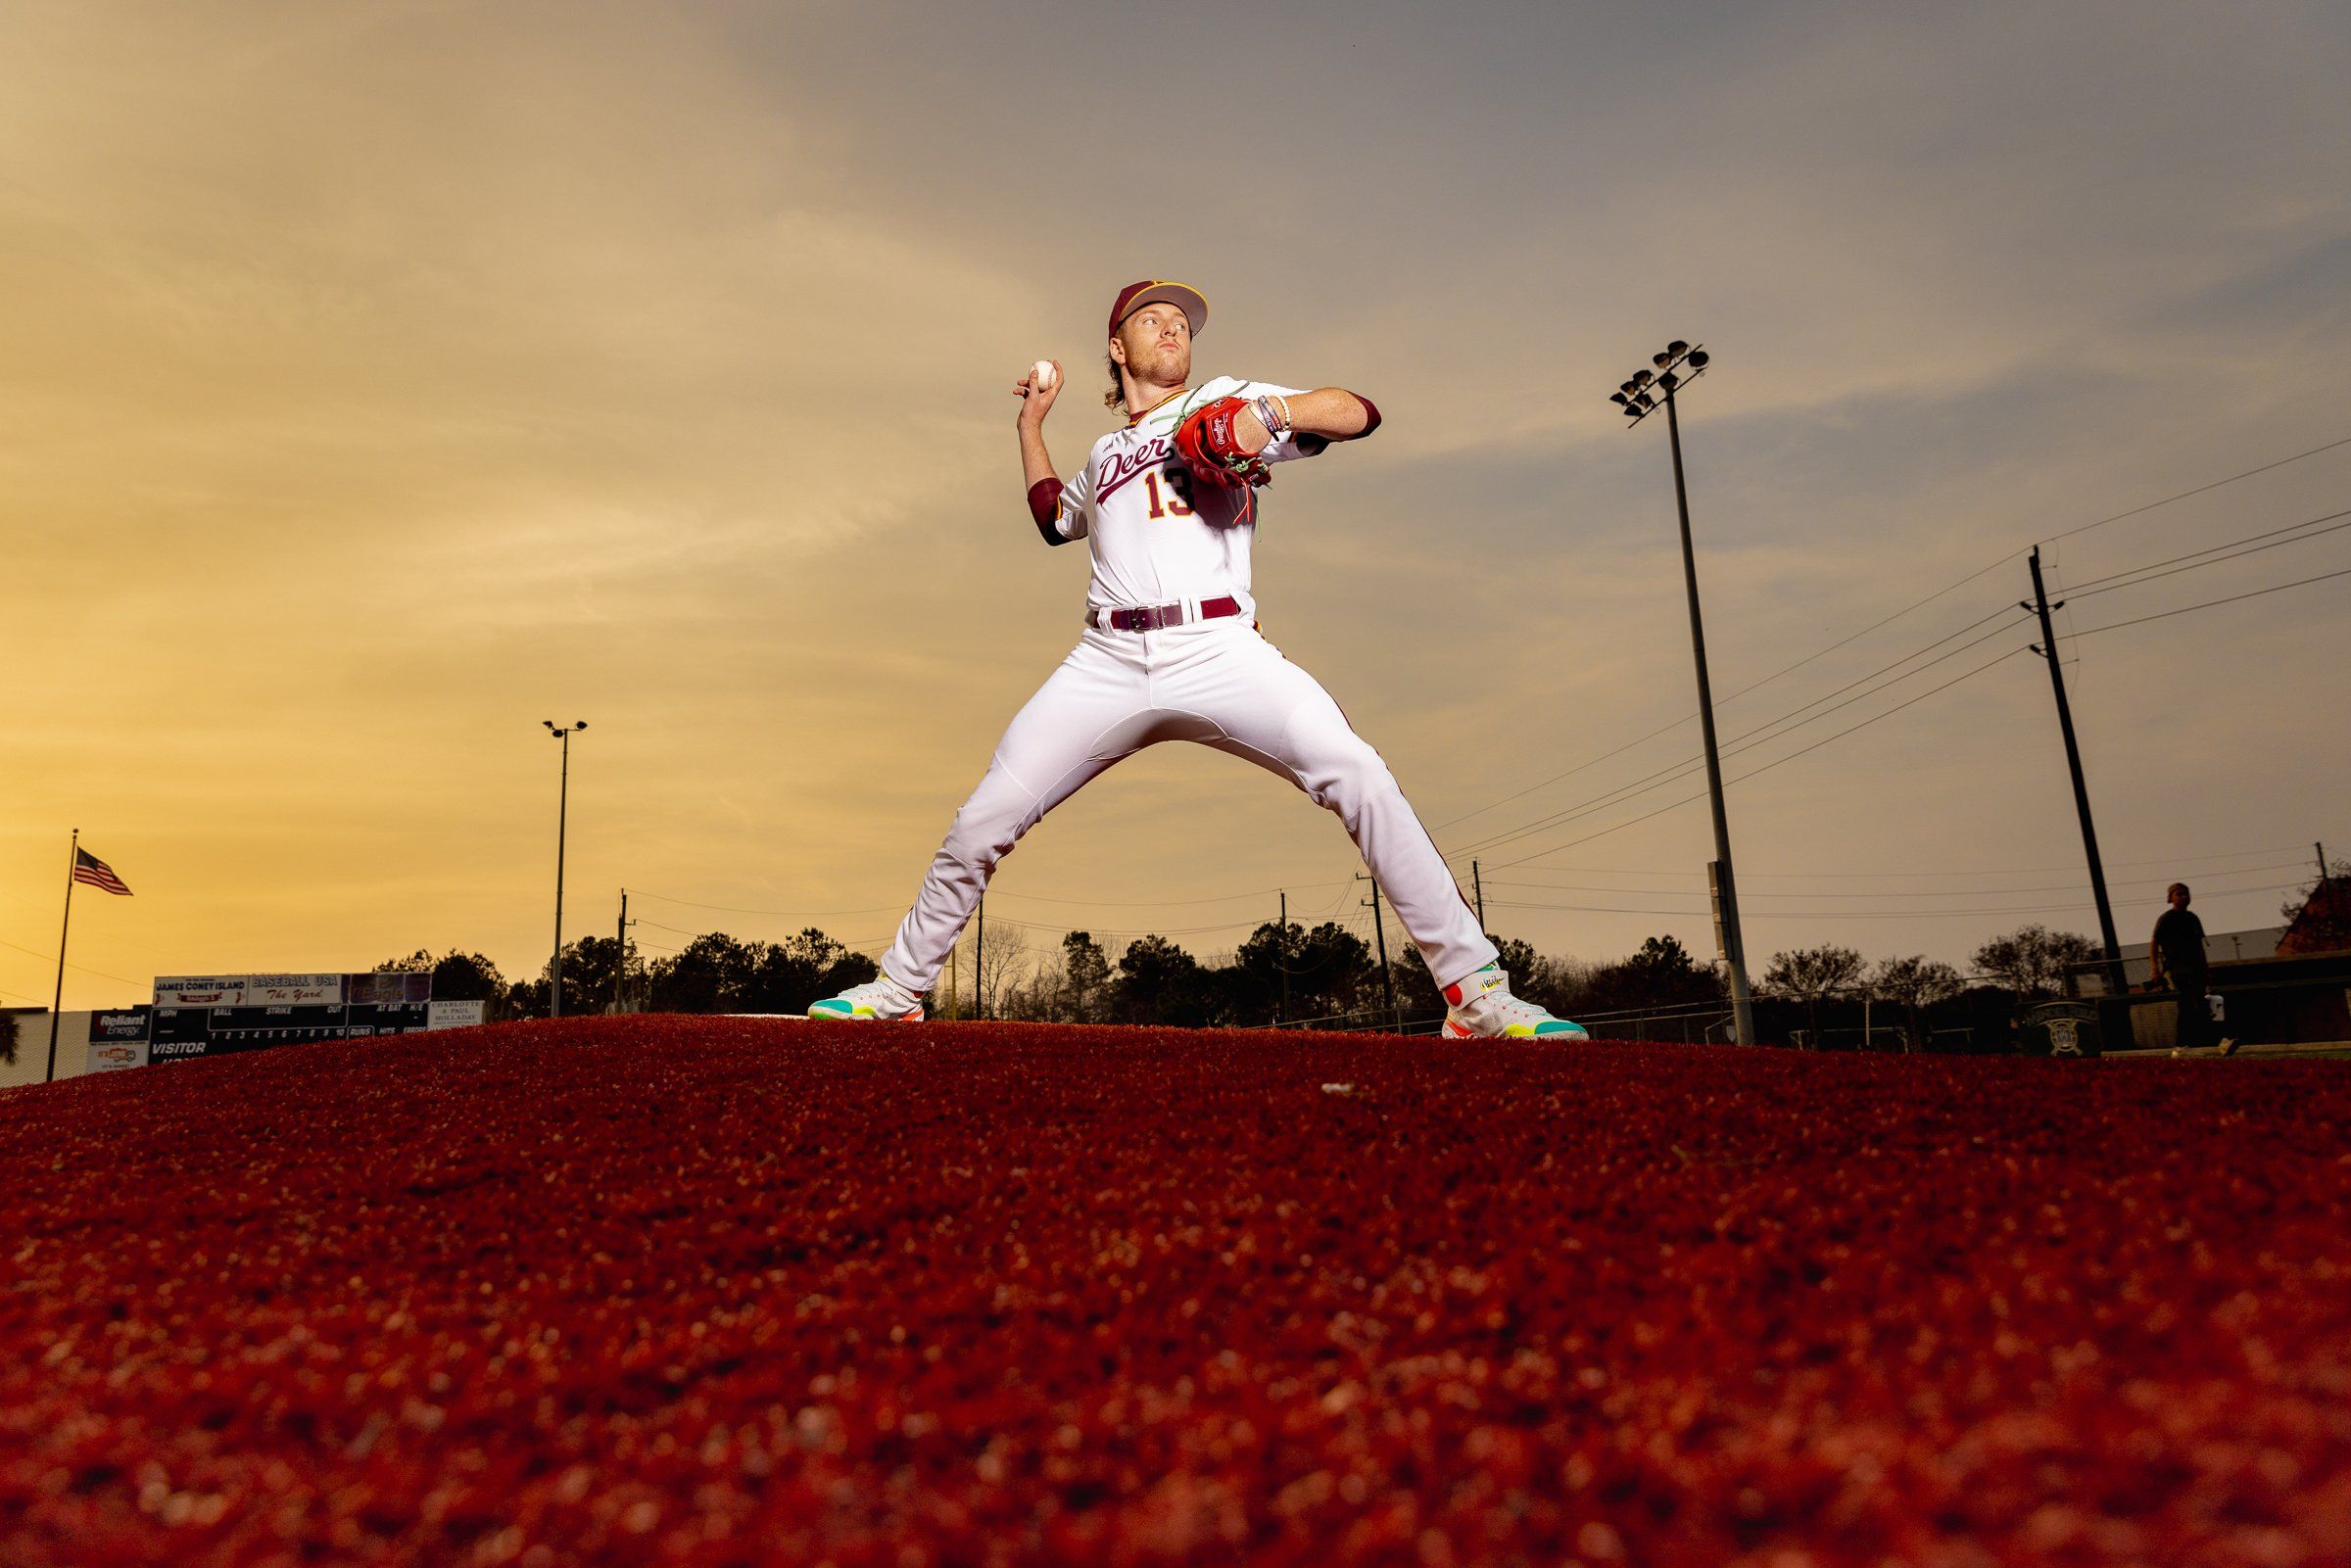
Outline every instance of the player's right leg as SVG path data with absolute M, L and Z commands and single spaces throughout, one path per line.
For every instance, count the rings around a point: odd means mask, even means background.
M 1120 646 L 1111 634 L 1090 633 L 1011 721 L 981 783 L 959 811 L 882 964 L 878 979 L 811 1007 L 810 1019 L 921 1021 L 925 1000 L 1000 860 L 1046 813 L 1107 768 L 1147 743 L 1147 683 L 1136 639 L 1132 647 Z

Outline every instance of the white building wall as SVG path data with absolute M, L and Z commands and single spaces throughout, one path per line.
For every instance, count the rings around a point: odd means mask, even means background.
M 0 1061 L 0 1089 L 44 1082 L 48 1061 L 51 1014 L 43 1012 L 17 1014 L 18 1033 L 17 1061 L 13 1065 Z M 61 1079 L 81 1074 L 85 1070 L 92 1011 L 68 1011 L 58 1016 L 56 1077 Z

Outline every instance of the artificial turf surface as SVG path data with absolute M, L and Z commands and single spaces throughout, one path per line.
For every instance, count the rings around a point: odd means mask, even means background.
M 2314 1564 L 2351 1560 L 2351 1079 L 2333 1063 L 2141 1064 L 1815 1056 L 1670 1046 L 1468 1047 L 1378 1037 L 949 1024 L 911 1027 L 660 1017 L 525 1024 L 177 1064 L 0 1094 L 11 1236 L 0 1244 L 0 1561 L 17 1568 L 160 1563 L 901 1564 L 1244 1560 L 1267 1563 Z

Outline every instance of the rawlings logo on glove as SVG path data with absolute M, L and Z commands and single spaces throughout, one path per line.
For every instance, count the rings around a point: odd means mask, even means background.
M 1196 478 L 1221 489 L 1241 490 L 1270 484 L 1271 471 L 1262 454 L 1242 448 L 1236 431 L 1237 418 L 1251 406 L 1242 399 L 1225 396 L 1204 405 L 1180 422 L 1174 439 L 1176 452 Z

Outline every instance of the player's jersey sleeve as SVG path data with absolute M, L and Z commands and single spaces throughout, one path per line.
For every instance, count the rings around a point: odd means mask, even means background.
M 1085 538 L 1089 531 L 1094 484 L 1095 464 L 1090 449 L 1087 457 L 1065 485 L 1061 499 L 1061 508 L 1055 526 L 1065 540 L 1074 542 Z
M 1331 444 L 1327 438 L 1312 435 L 1301 435 L 1293 432 L 1284 434 L 1270 445 L 1260 455 L 1271 464 L 1319 454 Z M 1235 381 L 1233 391 L 1222 395 L 1238 397 L 1246 401 L 1270 394 L 1284 397 L 1296 397 L 1309 390 L 1261 381 Z
M 1046 544 L 1056 546 L 1087 537 L 1092 499 L 1094 460 L 1090 451 L 1086 461 L 1068 482 L 1049 478 L 1031 489 L 1029 499 L 1032 518 Z

